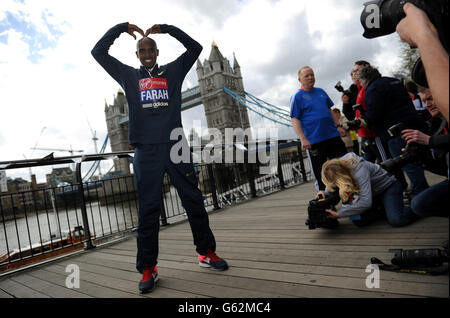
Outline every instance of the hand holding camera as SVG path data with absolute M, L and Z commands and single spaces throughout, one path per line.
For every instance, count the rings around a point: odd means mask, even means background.
M 402 131 L 402 138 L 406 141 L 408 145 L 412 143 L 415 143 L 423 145 L 428 145 L 431 137 L 417 130 L 407 129 Z
M 418 47 L 418 43 L 424 40 L 431 38 L 439 38 L 439 35 L 436 29 L 429 19 L 426 13 L 415 6 L 411 3 L 406 3 L 403 8 L 406 15 L 406 17 L 399 22 L 396 28 L 397 33 L 398 33 L 403 41 L 409 44 L 414 47 Z

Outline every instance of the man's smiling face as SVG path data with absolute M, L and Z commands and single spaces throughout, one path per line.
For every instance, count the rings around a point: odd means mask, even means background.
M 146 68 L 150 69 L 156 64 L 157 58 L 159 54 L 159 50 L 157 48 L 156 42 L 152 39 L 147 37 L 138 41 L 137 46 L 136 56 L 140 61 Z

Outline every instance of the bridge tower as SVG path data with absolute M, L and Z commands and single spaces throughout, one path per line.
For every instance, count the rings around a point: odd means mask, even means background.
M 128 104 L 124 93 L 120 88 L 114 99 L 113 105 L 108 105 L 105 101 L 105 115 L 109 139 L 112 153 L 113 152 L 133 150 L 129 143 L 128 136 Z M 128 175 L 130 174 L 130 165 L 127 159 L 114 159 L 115 171 Z
M 223 56 L 215 42 L 213 42 L 209 58 L 202 63 L 198 59 L 197 64 L 197 72 L 201 95 L 207 121 L 208 128 L 218 128 L 225 137 L 225 128 L 240 128 L 245 129 L 250 128 L 250 124 L 247 109 L 222 90 L 224 86 L 242 96 L 245 97 L 243 81 L 240 66 L 234 55 L 233 67 L 231 67 L 229 60 Z

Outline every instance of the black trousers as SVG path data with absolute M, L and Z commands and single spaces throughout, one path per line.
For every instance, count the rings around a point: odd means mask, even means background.
M 141 274 L 146 266 L 152 267 L 157 264 L 160 221 L 160 206 L 162 198 L 162 184 L 165 171 L 169 175 L 171 182 L 176 189 L 186 211 L 191 228 L 197 253 L 204 255 L 209 250 L 215 252 L 216 246 L 215 239 L 209 225 L 209 218 L 204 206 L 202 193 L 198 187 L 198 180 L 192 163 L 173 163 L 170 157 L 171 143 L 139 146 L 135 149 L 134 170 L 137 183 L 139 203 L 137 238 L 137 255 L 136 268 Z
M 329 139 L 319 143 L 311 145 L 311 150 L 309 150 L 309 155 L 314 176 L 317 182 L 317 185 L 320 191 L 322 191 L 326 188 L 322 181 L 321 176 L 321 172 L 323 164 L 328 160 L 341 157 L 347 154 L 347 149 L 344 143 L 340 137 Z

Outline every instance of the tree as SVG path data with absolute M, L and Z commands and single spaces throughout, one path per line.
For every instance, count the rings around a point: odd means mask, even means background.
M 397 70 L 396 69 L 396 73 L 405 75 L 405 77 L 410 78 L 411 78 L 411 72 L 413 68 L 414 65 L 419 58 L 420 57 L 420 53 L 418 49 L 416 48 L 411 48 L 410 45 L 404 42 L 401 42 L 401 46 L 400 53 L 401 62 Z

